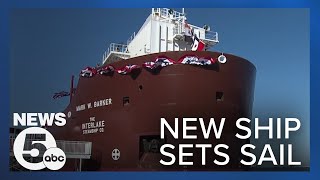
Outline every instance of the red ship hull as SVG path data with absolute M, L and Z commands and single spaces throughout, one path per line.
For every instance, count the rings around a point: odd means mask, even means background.
M 235 135 L 238 131 L 234 122 L 241 117 L 251 117 L 251 113 L 254 95 L 254 87 L 256 70 L 253 64 L 242 58 L 225 53 L 228 60 L 225 64 L 217 63 L 209 67 L 178 64 L 165 67 L 158 73 L 152 73 L 143 68 L 136 76 L 122 75 L 116 73 L 111 76 L 96 75 L 90 78 L 80 78 L 76 91 L 64 113 L 71 115 L 67 120 L 66 126 L 50 130 L 57 140 L 72 140 L 92 142 L 92 154 L 91 159 L 82 161 L 82 170 L 114 171 L 165 170 L 246 170 L 239 165 L 240 147 L 249 141 L 236 139 Z M 166 134 L 166 143 L 177 145 L 173 153 L 177 155 L 178 144 L 184 142 L 194 144 L 198 143 L 209 142 L 213 145 L 223 143 L 230 146 L 227 153 L 230 157 L 230 162 L 225 166 L 218 166 L 213 163 L 214 159 L 219 158 L 213 153 L 213 149 L 207 150 L 207 161 L 205 166 L 201 164 L 201 149 L 195 149 L 189 150 L 195 155 L 184 160 L 193 162 L 194 166 L 179 166 L 177 160 L 173 166 L 162 166 L 159 161 L 163 156 L 155 150 L 159 146 L 160 126 L 160 119 L 163 117 L 174 127 L 174 120 L 177 116 L 181 121 L 183 117 L 202 117 L 207 125 L 211 117 L 215 119 L 218 124 L 222 117 L 226 118 L 223 135 L 220 140 L 203 140 L 198 122 L 194 124 L 199 128 L 194 134 L 198 134 L 199 139 L 195 141 L 175 140 L 170 134 Z M 221 53 L 205 51 L 201 52 L 169 52 L 146 55 L 117 62 L 111 65 L 120 67 L 130 64 L 140 65 L 145 62 L 154 60 L 158 55 L 164 55 L 176 61 L 181 57 L 187 54 L 196 55 L 200 57 L 209 57 L 217 58 Z M 94 133 L 87 131 L 83 124 L 90 122 L 90 118 L 95 117 L 95 122 L 103 120 L 103 132 Z M 75 159 L 68 159 L 63 170 L 75 170 L 79 165 Z M 122 152 L 119 160 L 114 160 L 111 154 L 115 148 Z M 96 102 L 96 107 L 79 110 L 80 105 Z M 145 149 L 154 142 L 154 149 Z

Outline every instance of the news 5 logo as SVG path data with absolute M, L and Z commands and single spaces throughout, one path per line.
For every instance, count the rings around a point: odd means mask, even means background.
M 61 169 L 64 165 L 66 161 L 66 155 L 61 149 L 57 147 L 56 141 L 52 134 L 44 128 L 36 127 L 32 127 L 25 129 L 19 133 L 14 142 L 13 149 L 14 155 L 19 164 L 25 168 L 31 170 L 41 170 L 45 168 L 52 170 L 57 170 Z M 38 162 L 31 162 L 25 161 L 27 157 L 37 158 L 41 158 L 42 154 L 42 161 Z M 43 138 L 36 138 L 34 139 L 29 137 L 33 136 L 37 137 L 37 135 Z

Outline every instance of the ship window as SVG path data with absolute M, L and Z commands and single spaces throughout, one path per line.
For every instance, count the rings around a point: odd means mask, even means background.
M 218 102 L 219 101 L 223 101 L 224 99 L 224 93 L 222 92 L 216 92 L 216 101 Z
M 140 136 L 139 141 L 139 158 L 140 158 L 146 153 L 160 153 L 160 147 L 164 144 L 166 143 L 166 139 L 162 139 L 161 140 L 160 135 L 148 135 L 144 136 Z
M 123 97 L 123 106 L 125 106 L 129 105 L 130 101 L 129 103 L 129 97 Z

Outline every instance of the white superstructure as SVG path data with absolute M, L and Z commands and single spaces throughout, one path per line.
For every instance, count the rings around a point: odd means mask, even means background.
M 164 52 L 169 51 L 186 51 L 191 50 L 192 44 L 186 37 L 186 27 L 191 27 L 193 33 L 201 40 L 206 44 L 206 49 L 211 47 L 219 42 L 218 39 L 218 33 L 210 31 L 209 26 L 203 27 L 198 27 L 187 23 L 185 14 L 180 12 L 175 11 L 171 9 L 165 8 L 152 8 L 152 12 L 146 20 L 138 32 L 133 34 L 129 39 L 126 44 L 121 44 L 111 43 L 107 51 L 104 53 L 102 61 L 103 64 L 107 63 L 111 63 L 122 59 L 126 59 L 144 55 L 152 53 Z

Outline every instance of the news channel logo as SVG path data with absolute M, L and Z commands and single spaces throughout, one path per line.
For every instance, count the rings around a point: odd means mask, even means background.
M 13 150 L 14 156 L 19 164 L 25 168 L 31 170 L 41 170 L 47 168 L 50 170 L 59 170 L 65 165 L 66 161 L 66 156 L 63 150 L 57 147 L 56 141 L 52 134 L 47 130 L 43 128 L 39 127 L 28 127 L 19 133 L 15 139 L 13 146 Z M 18 126 L 18 124 L 28 126 L 28 120 L 30 116 L 18 115 L 15 112 L 14 117 L 14 126 Z M 39 162 L 27 162 L 27 157 L 36 158 L 40 158 Z M 52 126 L 53 123 L 47 123 L 47 121 L 42 121 L 41 125 L 48 124 Z M 61 117 L 62 118 L 66 116 L 62 113 L 60 113 Z M 37 137 L 37 136 L 42 138 L 29 138 L 32 137 Z M 60 126 L 65 124 L 65 120 L 61 125 Z

